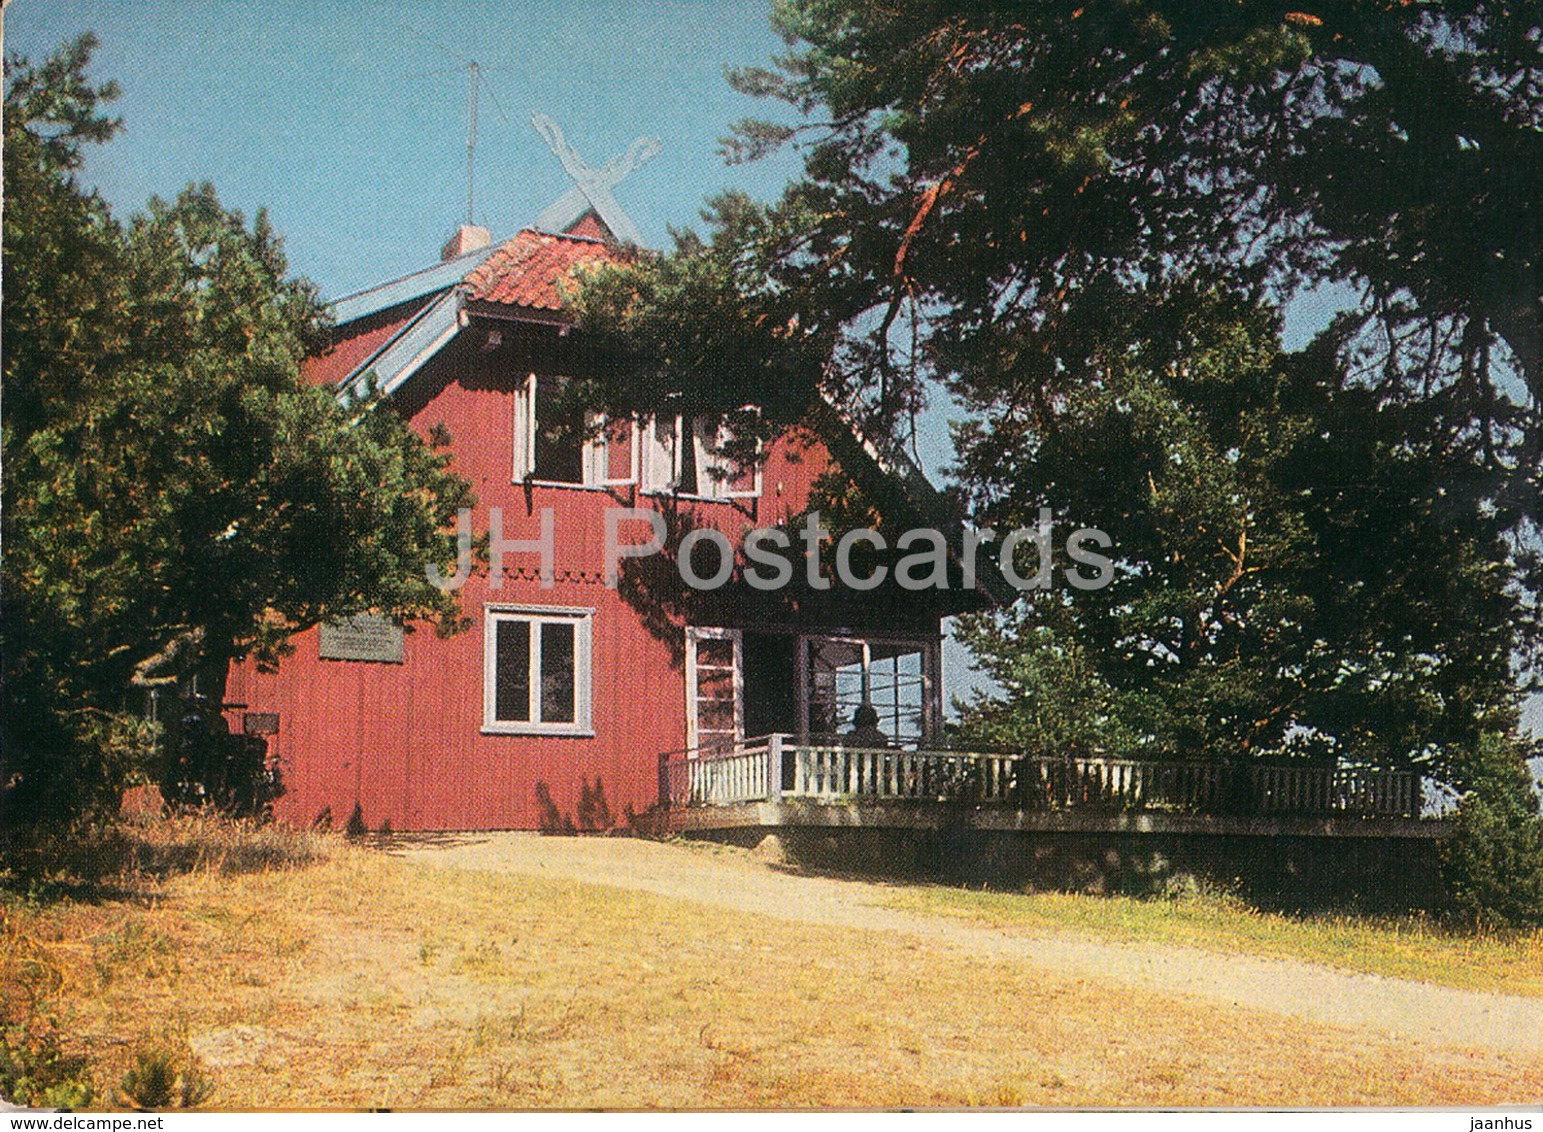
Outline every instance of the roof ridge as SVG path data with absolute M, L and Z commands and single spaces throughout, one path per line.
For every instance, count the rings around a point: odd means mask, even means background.
M 611 246 L 609 242 L 597 237 L 568 232 L 552 232 L 533 226 L 526 226 L 509 239 L 511 241 L 521 235 L 528 233 L 535 235 L 578 242 L 589 243 L 607 247 Z

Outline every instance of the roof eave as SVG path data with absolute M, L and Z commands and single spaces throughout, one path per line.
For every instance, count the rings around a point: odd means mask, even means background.
M 552 326 L 569 329 L 576 325 L 576 320 L 565 311 L 514 305 L 484 300 L 467 300 L 463 306 L 467 314 L 475 317 Z

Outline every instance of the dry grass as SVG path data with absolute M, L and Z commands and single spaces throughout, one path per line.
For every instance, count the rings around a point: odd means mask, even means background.
M 1014 964 L 965 959 L 945 947 L 881 933 L 842 932 L 589 885 L 434 868 L 327 840 L 308 866 L 231 870 L 235 855 L 209 856 L 191 873 L 156 881 L 154 896 L 5 906 L 7 961 L 24 953 L 58 973 L 46 996 L 76 1049 L 89 1055 L 103 1095 L 136 1063 L 136 1051 L 182 1034 L 214 1081 L 213 1106 L 230 1108 L 363 1107 L 1082 1105 L 1359 1105 L 1482 1104 L 1535 1099 L 1543 1092 L 1541 1067 L 1494 1054 L 1433 1049 L 1058 976 Z
M 1168 943 L 1232 954 L 1294 959 L 1347 970 L 1459 988 L 1543 998 L 1543 931 L 1500 933 L 1450 931 L 1434 921 L 1414 918 L 1383 919 L 1329 915 L 1293 917 L 1264 912 L 1225 896 L 1200 894 L 1165 900 L 1044 893 L 1026 895 L 930 887 L 908 890 L 889 901 L 893 907 L 952 916 L 993 927 L 1092 935 L 1121 942 Z
M 150 899 L 159 895 L 162 881 L 188 872 L 211 871 L 224 875 L 307 866 L 327 852 L 330 838 L 269 823 L 219 817 L 194 812 L 170 817 L 127 819 L 101 824 L 85 824 L 64 833 L 40 833 L 14 844 L 0 845 L 0 890 L 35 902 L 59 899 Z

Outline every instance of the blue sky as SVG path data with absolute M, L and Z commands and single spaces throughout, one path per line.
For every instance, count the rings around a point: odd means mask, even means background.
M 500 237 L 529 222 L 570 183 L 528 121 L 535 110 L 555 118 L 583 157 L 601 164 L 645 133 L 661 138 L 664 150 L 619 187 L 616 195 L 652 245 L 664 245 L 667 225 L 693 224 L 703 197 L 731 184 L 764 198 L 774 194 L 792 169 L 789 160 L 729 169 L 716 149 L 731 121 L 757 112 L 757 102 L 734 93 L 723 79 L 724 65 L 761 62 L 780 47 L 760 4 L 673 0 L 655 3 L 428 0 L 411 5 L 358 2 L 195 3 L 190 0 L 16 0 L 6 8 L 6 49 L 37 57 L 82 31 L 94 30 L 102 40 L 93 71 L 120 84 L 124 132 L 92 157 L 85 173 L 120 213 L 141 207 L 151 194 L 169 196 L 191 180 L 212 180 L 226 203 L 249 213 L 264 205 L 285 240 L 292 266 L 333 297 L 424 266 L 464 215 L 468 59 L 484 66 L 479 108 L 475 217 Z
M 196 180 L 212 180 L 226 204 L 250 214 L 264 206 L 284 240 L 292 268 L 335 297 L 433 263 L 444 240 L 465 217 L 468 60 L 481 63 L 474 216 L 500 238 L 529 223 L 571 183 L 528 121 L 534 111 L 552 116 L 588 163 L 602 164 L 643 134 L 659 137 L 663 150 L 615 191 L 650 245 L 665 246 L 668 226 L 696 225 L 703 198 L 729 186 L 769 200 L 797 167 L 791 154 L 748 166 L 726 167 L 716 149 L 732 121 L 776 109 L 730 90 L 723 67 L 764 62 L 783 46 L 767 25 L 767 4 L 753 0 L 421 0 L 417 3 L 191 0 L 12 0 L 5 10 L 5 50 L 38 58 L 87 29 L 101 38 L 93 74 L 123 88 L 114 110 L 125 122 L 118 139 L 91 153 L 84 175 L 123 216 Z M 945 406 L 939 405 L 925 424 L 921 455 L 934 477 L 949 458 Z M 1292 345 L 1323 324 L 1333 298 L 1298 304 L 1286 316 Z M 952 690 L 964 691 L 963 654 L 950 649 Z M 1533 702 L 1533 720 L 1543 728 L 1542 698 Z

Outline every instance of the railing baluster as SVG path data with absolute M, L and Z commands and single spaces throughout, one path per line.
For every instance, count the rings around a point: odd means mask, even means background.
M 1420 779 L 1415 773 L 1401 769 L 1243 763 L 1231 767 L 1217 762 L 1143 760 L 1072 756 L 1038 758 L 991 752 L 930 751 L 847 748 L 838 744 L 797 744 L 780 736 L 661 756 L 661 785 L 669 806 L 728 805 L 793 796 L 826 800 L 842 797 L 890 800 L 968 797 L 977 801 L 1056 809 L 1096 806 L 1124 810 L 1214 812 L 1233 801 L 1235 775 L 1243 775 L 1257 814 L 1419 817 Z M 788 757 L 793 763 L 782 778 Z

